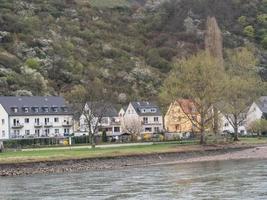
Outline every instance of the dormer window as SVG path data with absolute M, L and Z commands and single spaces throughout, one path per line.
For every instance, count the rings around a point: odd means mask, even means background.
M 152 113 L 156 113 L 156 109 L 154 108 L 152 108 L 151 111 Z
M 24 107 L 23 109 L 25 113 L 28 113 L 29 112 L 29 108 L 28 107 Z
M 52 108 L 53 112 L 58 112 L 58 107 L 54 107 Z
M 49 111 L 48 107 L 44 107 L 44 112 L 48 112 Z
M 39 108 L 37 107 L 35 107 L 34 110 L 35 113 L 38 113 L 39 112 Z
M 67 107 L 62 107 L 63 112 L 67 112 L 68 111 Z
M 18 112 L 18 108 L 17 107 L 13 107 L 12 109 L 14 113 L 17 113 Z

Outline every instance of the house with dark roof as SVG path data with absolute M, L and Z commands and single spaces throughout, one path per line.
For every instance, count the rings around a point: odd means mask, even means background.
M 263 96 L 258 99 L 258 100 L 253 103 L 249 109 L 248 114 L 247 112 L 246 126 L 249 127 L 252 122 L 259 119 L 266 119 L 267 121 L 267 96 Z
M 21 138 L 55 137 L 66 136 L 73 132 L 73 116 L 72 112 L 70 108 L 62 97 L 48 96 L 44 97 L 38 96 L 27 97 L 25 96 L 0 96 L 0 139 Z
M 89 117 L 93 119 L 89 120 L 91 124 L 91 128 L 94 129 L 97 127 L 97 131 L 100 133 L 104 131 L 105 131 L 108 137 L 116 136 L 120 134 L 121 134 L 121 124 L 119 116 L 115 106 L 110 103 L 96 102 L 87 102 L 85 106 L 84 107 L 85 112 L 80 116 L 80 133 L 82 133 L 85 135 L 87 135 L 89 131 L 88 128 L 88 120 L 85 119 Z
M 130 102 L 124 114 L 123 119 L 123 128 L 124 132 L 128 132 L 132 134 L 137 134 L 154 133 L 158 133 L 163 131 L 163 119 L 162 114 L 159 107 L 155 104 L 151 102 L 143 101 L 138 101 L 134 102 Z

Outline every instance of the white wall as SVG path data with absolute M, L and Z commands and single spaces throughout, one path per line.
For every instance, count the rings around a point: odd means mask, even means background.
M 0 139 L 8 139 L 9 137 L 9 127 L 8 114 L 5 110 L 1 104 L 0 105 Z
M 227 120 L 225 116 L 221 114 L 220 116 L 221 122 L 220 121 L 221 127 L 221 132 L 227 131 L 233 133 L 234 133 L 234 129 L 230 122 Z M 246 135 L 247 133 L 247 131 L 245 126 L 245 122 L 244 120 L 244 124 L 240 125 L 238 128 L 238 132 L 243 134 Z
M 45 136 L 45 130 L 49 128 L 49 132 L 48 137 L 59 136 L 64 136 L 64 133 L 66 133 L 69 131 L 70 134 L 73 133 L 73 117 L 70 115 L 38 115 L 36 116 L 10 116 L 9 119 L 9 129 L 10 137 L 12 137 L 15 133 L 19 131 L 19 135 L 22 136 L 26 136 L 26 131 L 29 131 L 29 134 L 33 136 L 37 137 L 35 134 L 35 130 L 39 130 L 39 137 L 44 136 Z M 22 126 L 22 128 L 14 128 L 13 125 L 14 124 L 14 120 L 18 121 Z M 49 118 L 49 123 L 53 126 L 47 127 L 44 126 L 45 122 L 45 118 Z M 35 119 L 39 119 L 40 127 L 35 127 Z M 64 124 L 65 122 L 69 122 L 72 126 L 63 126 L 63 122 Z M 55 118 L 58 118 L 58 122 L 55 122 Z M 29 120 L 28 124 L 25 120 L 26 119 L 30 119 Z M 55 131 L 58 130 L 58 133 Z
M 136 112 L 134 108 L 131 103 L 130 103 L 127 109 L 126 110 L 123 121 L 124 121 L 125 124 L 127 124 L 127 121 L 139 121 L 142 127 L 142 133 L 152 133 L 156 132 L 155 129 L 156 128 L 158 128 L 159 131 L 163 131 L 163 117 L 161 116 L 156 115 L 148 116 L 139 116 Z M 158 122 L 156 122 L 154 121 L 154 117 L 156 117 L 158 118 Z M 144 118 L 147 118 L 147 123 L 142 123 L 144 122 Z M 146 129 L 151 129 L 151 131 L 147 131 Z
M 248 112 L 246 122 L 247 122 L 246 125 L 248 128 L 252 122 L 256 120 L 261 119 L 263 114 L 262 111 L 261 111 L 256 103 L 253 103 Z

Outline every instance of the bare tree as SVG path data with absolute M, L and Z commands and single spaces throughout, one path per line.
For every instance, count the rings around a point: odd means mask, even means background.
M 101 128 L 101 124 L 104 119 L 105 114 L 110 107 L 110 105 L 105 98 L 109 96 L 103 88 L 103 85 L 97 82 L 89 82 L 85 87 L 81 85 L 74 88 L 67 96 L 67 98 L 72 105 L 75 114 L 75 118 L 81 122 L 87 132 L 88 130 L 89 137 L 89 141 L 93 149 L 95 146 L 95 137 Z
M 125 131 L 126 132 L 132 135 L 132 137 L 136 137 L 140 136 L 140 135 L 142 131 L 142 126 L 141 121 L 137 118 L 132 118 L 130 119 L 128 118 L 123 120 L 123 128 Z

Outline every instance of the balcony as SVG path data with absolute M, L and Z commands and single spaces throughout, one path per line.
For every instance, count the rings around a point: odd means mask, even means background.
M 50 122 L 45 122 L 44 125 L 44 127 L 52 127 L 54 125 Z
M 12 127 L 14 129 L 20 129 L 24 127 L 24 125 L 20 123 L 15 123 L 17 124 L 13 124 Z
M 42 123 L 36 123 L 35 122 L 34 127 L 38 128 L 42 127 Z
M 68 121 L 64 121 L 66 122 L 63 122 L 62 126 L 65 127 L 69 127 L 73 126 L 73 123 Z

